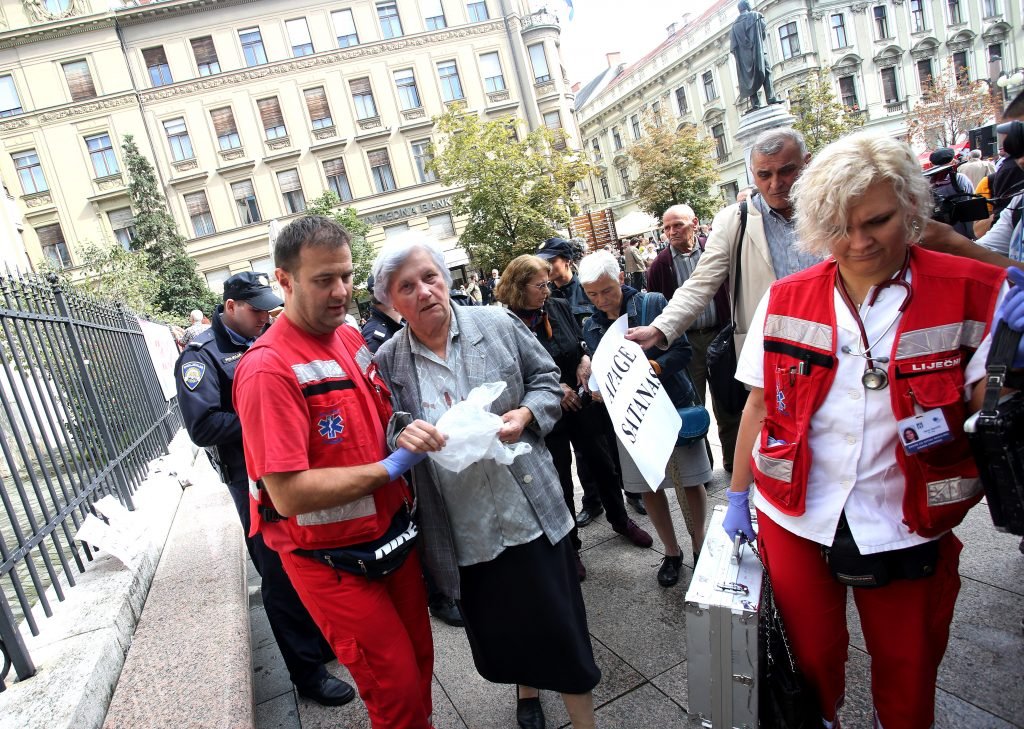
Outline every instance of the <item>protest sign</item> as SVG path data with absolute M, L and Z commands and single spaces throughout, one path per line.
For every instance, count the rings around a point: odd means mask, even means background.
M 168 326 L 147 321 L 140 318 L 138 321 L 165 400 L 169 401 L 176 396 L 176 388 L 174 376 L 174 367 L 179 352 Z
M 655 491 L 665 477 L 666 465 L 672 453 L 681 424 L 679 415 L 639 345 L 624 338 L 628 325 L 626 316 L 622 316 L 606 331 L 592 359 L 591 388 L 600 392 L 611 418 L 616 436 L 626 449 L 650 487 Z

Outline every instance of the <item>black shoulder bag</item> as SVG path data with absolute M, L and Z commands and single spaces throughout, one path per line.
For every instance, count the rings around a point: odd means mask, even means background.
M 706 361 L 708 369 L 708 380 L 712 395 L 719 406 L 731 413 L 741 413 L 746 402 L 747 391 L 743 384 L 737 381 L 735 377 L 738 362 L 734 339 L 737 316 L 737 303 L 741 270 L 741 251 L 747 225 L 747 202 L 743 201 L 739 206 L 741 220 L 739 233 L 735 248 L 736 268 L 730 287 L 731 321 L 721 329 L 709 345 L 706 354 Z
M 1008 374 L 1022 334 L 1011 329 L 1004 322 L 1000 322 L 994 333 L 987 363 L 986 392 L 981 410 L 967 421 L 965 428 L 985 491 L 993 523 L 999 530 L 1024 536 L 1024 391 L 1001 398 L 1001 389 L 1007 384 Z

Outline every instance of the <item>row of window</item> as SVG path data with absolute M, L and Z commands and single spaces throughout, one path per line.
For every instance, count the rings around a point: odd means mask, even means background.
M 182 195 L 182 200 L 194 237 L 216 234 L 216 227 L 205 189 Z M 253 181 L 247 179 L 231 183 L 230 190 L 235 206 L 239 224 L 248 225 L 263 221 Z M 72 265 L 60 224 L 52 224 L 36 228 L 45 258 L 60 268 Z M 276 177 L 286 214 L 297 214 L 306 210 L 306 200 L 297 168 L 277 172 Z M 322 164 L 328 188 L 344 201 L 353 200 L 343 158 L 324 160 Z M 131 208 L 125 207 L 107 212 L 110 226 L 116 240 L 126 250 L 130 250 L 136 234 Z M 375 189 L 379 192 L 397 189 L 387 150 L 381 149 L 368 154 Z M 449 213 L 427 216 L 430 229 L 440 238 L 454 237 L 454 227 Z M 428 160 L 427 141 L 413 143 L 413 155 L 422 181 L 429 181 L 434 177 L 424 169 Z M 35 159 L 27 160 L 29 167 L 19 167 L 19 175 L 26 174 L 37 179 L 38 184 L 45 190 L 45 183 L 34 150 L 24 154 Z M 395 225 L 385 229 L 385 233 L 395 232 Z
M 97 94 L 88 62 L 82 59 L 63 63 L 62 67 L 72 99 L 76 101 L 95 97 Z M 456 60 L 448 60 L 435 63 L 443 101 L 448 102 L 464 100 L 465 96 Z M 507 88 L 498 51 L 492 51 L 479 55 L 479 68 L 486 93 L 502 92 Z M 407 110 L 423 107 L 413 68 L 408 68 L 393 72 L 401 108 Z M 369 77 L 349 81 L 358 120 L 377 116 Z M 12 75 L 1 75 L 0 80 L 0 117 L 17 115 L 24 112 Z M 543 43 L 528 46 L 536 82 L 549 81 L 550 74 Z M 151 80 L 155 78 L 167 79 L 167 84 L 172 82 L 162 47 L 143 52 L 148 55 L 147 60 L 160 61 L 159 65 L 149 67 Z M 206 67 L 219 69 L 215 57 L 201 56 L 207 60 Z M 328 109 L 327 122 L 317 125 L 318 118 L 313 117 L 314 129 L 331 125 Z M 321 86 L 319 90 L 322 108 L 327 109 L 326 94 Z M 212 39 L 206 38 L 192 40 L 194 49 L 197 41 L 209 42 L 212 48 Z M 307 104 L 311 100 L 307 93 Z
M 431 235 L 438 240 L 443 240 L 455 237 L 455 226 L 450 212 L 441 212 L 426 216 L 426 220 Z M 205 276 L 209 287 L 218 294 L 222 291 L 224 282 L 232 273 L 229 268 L 225 267 L 206 272 Z M 252 270 L 258 273 L 265 273 L 273 279 L 274 268 L 273 261 L 269 255 L 249 262 Z M 410 231 L 409 222 L 401 222 L 384 227 L 385 238 L 389 239 L 399 234 Z
M 24 195 L 47 192 L 49 187 L 36 150 L 29 149 L 11 154 Z M 108 133 L 101 133 L 84 138 L 96 178 L 119 174 L 118 161 Z M 393 192 L 397 187 L 387 148 L 366 152 L 375 193 Z M 344 202 L 354 198 L 348 181 L 343 158 L 324 160 L 323 167 L 328 187 Z M 296 169 L 278 173 L 278 181 L 284 196 L 285 208 L 289 214 L 305 210 L 305 201 Z M 435 175 L 426 168 L 431 158 L 429 150 L 430 139 L 411 141 L 410 148 L 419 183 L 429 183 L 435 181 Z M 172 153 L 175 157 L 184 159 L 191 155 L 191 144 L 181 119 L 165 122 Z M 247 224 L 260 221 L 258 209 L 253 202 L 254 215 L 240 215 L 240 223 Z M 201 224 L 195 228 L 196 236 L 206 235 L 213 232 Z
M 141 50 L 152 87 L 166 85 L 174 82 L 164 47 L 158 46 Z M 244 62 L 247 67 L 266 64 L 268 60 L 260 28 L 256 26 L 239 30 L 238 34 Z M 284 21 L 292 57 L 302 57 L 316 52 L 310 33 L 307 19 L 303 17 Z M 206 36 L 190 40 L 199 76 L 205 76 L 220 72 L 221 68 L 212 36 Z M 338 49 L 359 45 L 359 35 L 351 9 L 341 9 L 330 14 Z M 391 39 L 404 35 L 396 2 L 380 2 L 375 5 L 382 39 Z M 425 28 L 432 31 L 448 27 L 442 0 L 422 0 L 419 4 L 424 14 Z M 467 2 L 467 16 L 470 22 L 479 22 L 489 19 L 486 2 Z
M 829 14 L 828 21 L 831 49 L 836 50 L 846 49 L 853 45 L 847 27 L 845 14 L 841 13 Z M 800 53 L 799 35 L 796 21 L 792 21 L 779 27 L 779 39 L 783 59 L 788 59 Z M 927 14 L 928 2 L 924 0 L 909 0 L 909 8 L 912 33 L 926 32 L 929 28 Z M 877 5 L 872 8 L 872 16 L 875 35 L 875 40 L 881 41 L 893 39 L 886 5 Z M 969 14 L 962 0 L 944 0 L 947 25 L 959 25 L 968 21 Z M 982 13 L 984 18 L 991 18 L 999 15 L 1001 11 L 999 0 L 982 0 Z

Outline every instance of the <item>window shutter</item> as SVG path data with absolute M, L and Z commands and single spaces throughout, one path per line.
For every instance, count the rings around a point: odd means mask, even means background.
M 389 165 L 389 159 L 387 150 L 382 149 L 368 152 L 367 155 L 368 160 L 371 167 L 377 167 Z
M 270 129 L 284 125 L 283 115 L 277 97 L 272 97 L 263 99 L 257 101 L 259 111 L 264 129 Z
M 297 191 L 301 189 L 301 184 L 297 169 L 292 169 L 283 171 L 277 173 L 278 181 L 282 193 L 287 193 Z
M 217 56 L 212 36 L 206 36 L 204 37 L 191 39 L 191 44 L 197 65 L 217 63 Z
M 151 67 L 163 65 L 167 65 L 167 58 L 163 47 L 161 46 L 142 50 L 142 54 L 147 67 Z
M 131 208 L 124 208 L 113 210 L 108 213 L 108 217 L 113 230 L 119 230 L 131 226 L 134 222 L 134 217 Z
M 191 217 L 210 212 L 209 206 L 205 191 L 199 191 L 197 192 L 184 195 L 184 199 L 188 214 Z
M 64 64 L 63 67 L 71 95 L 72 100 L 76 101 L 96 97 L 96 92 L 88 65 L 85 60 Z
M 325 175 L 327 178 L 345 175 L 345 166 L 342 158 L 335 158 L 337 159 L 326 160 L 323 164 Z
M 313 121 L 329 118 L 331 115 L 324 87 L 318 87 L 310 89 L 305 89 L 304 94 L 310 117 Z
M 372 94 L 369 78 L 365 78 L 350 80 L 350 87 L 353 95 L 363 95 Z
M 231 187 L 234 199 L 240 201 L 255 196 L 253 182 L 250 180 L 247 180 L 235 183 Z
M 41 246 L 42 247 L 57 246 L 65 243 L 62 231 L 59 224 L 41 226 L 35 230 Z
M 232 109 L 228 106 L 223 108 L 215 109 L 210 112 L 217 137 L 236 133 L 237 131 Z

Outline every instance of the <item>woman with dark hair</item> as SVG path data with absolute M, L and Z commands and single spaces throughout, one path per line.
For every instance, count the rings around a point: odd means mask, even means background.
M 585 350 L 582 331 L 566 300 L 550 298 L 548 282 L 551 263 L 537 256 L 523 255 L 513 260 L 504 271 L 495 296 L 523 321 L 559 367 L 562 416 L 545 439 L 558 475 L 567 507 L 574 514 L 574 484 L 572 474 L 572 448 L 576 450 L 578 457 L 596 464 L 606 460 L 607 455 L 596 451 L 604 441 L 592 427 L 603 414 L 595 411 L 602 406 L 592 402 L 587 383 L 591 374 L 589 357 Z M 651 536 L 625 515 L 623 508 L 621 522 L 612 522 L 612 529 L 645 549 L 653 544 Z M 619 484 L 614 472 L 607 469 L 594 469 L 593 478 L 606 480 L 598 486 L 601 492 L 619 494 Z M 575 549 L 577 566 L 581 581 L 586 577 L 586 570 L 579 556 L 580 542 L 574 520 L 570 538 Z

